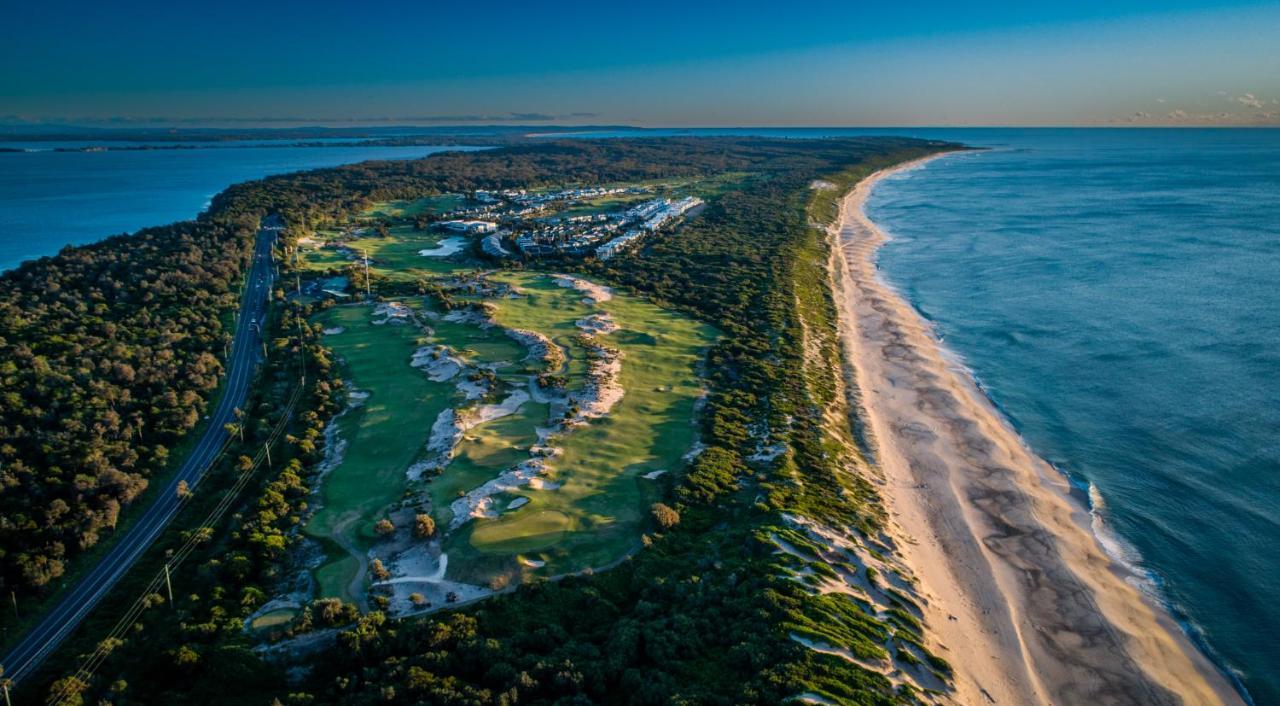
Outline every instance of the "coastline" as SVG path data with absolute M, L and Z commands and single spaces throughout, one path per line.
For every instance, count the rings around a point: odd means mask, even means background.
M 887 237 L 863 212 L 865 200 L 879 180 L 942 156 L 946 153 L 902 164 L 867 177 L 841 200 L 839 221 L 830 230 L 833 245 L 830 264 L 848 376 L 857 382 L 853 407 L 861 412 L 882 478 L 880 487 L 905 559 L 919 578 L 933 645 L 956 669 L 956 700 L 961 703 L 1044 704 L 1098 703 L 1237 704 L 1244 703 L 1223 675 L 1191 642 L 1166 610 L 1136 588 L 1127 569 L 1107 555 L 1091 528 L 1090 511 L 1070 496 L 1067 479 L 1031 451 L 967 373 L 959 369 L 915 309 L 878 276 L 874 254 Z

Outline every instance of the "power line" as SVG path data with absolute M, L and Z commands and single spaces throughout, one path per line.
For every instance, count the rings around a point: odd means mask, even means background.
M 82 664 L 73 677 L 58 693 L 50 695 L 46 703 L 50 706 L 61 706 L 74 695 L 74 686 L 77 682 L 87 684 L 88 680 L 110 653 L 112 642 L 121 638 L 137 621 L 150 602 L 150 597 L 158 592 L 166 584 L 170 571 L 178 567 L 203 540 L 206 531 L 211 531 L 229 508 L 268 455 L 268 449 L 284 432 L 304 389 L 301 383 L 293 392 L 282 416 L 273 429 L 262 449 L 255 454 L 251 467 L 241 473 L 233 487 L 226 493 L 200 526 L 191 532 L 184 544 L 174 553 L 94 651 Z M 215 463 L 223 457 L 231 444 L 229 440 L 215 459 Z

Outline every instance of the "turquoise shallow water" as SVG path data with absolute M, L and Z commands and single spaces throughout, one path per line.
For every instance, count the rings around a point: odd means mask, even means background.
M 215 194 L 232 184 L 273 174 L 379 159 L 417 158 L 446 148 L 430 147 L 387 147 L 365 146 L 290 147 L 256 141 L 227 142 L 201 149 L 89 152 L 52 152 L 51 147 L 87 146 L 93 143 L 40 143 L 0 142 L 0 146 L 44 150 L 24 153 L 0 153 L 0 270 L 10 269 L 22 261 L 55 253 L 64 245 L 90 243 L 108 236 L 195 217 Z
M 867 213 L 893 238 L 880 253 L 881 272 L 928 318 L 1035 450 L 1091 493 L 1104 529 L 1120 538 L 1116 551 L 1149 574 L 1152 586 L 1214 657 L 1237 674 L 1257 704 L 1280 704 L 1280 358 L 1280 130 L 988 131 L 959 138 L 994 150 L 948 157 L 880 183 L 867 204 Z

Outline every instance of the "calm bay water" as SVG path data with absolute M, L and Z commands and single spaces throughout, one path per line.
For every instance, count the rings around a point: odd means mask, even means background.
M 1280 470 L 1280 130 L 1105 130 L 960 133 L 953 138 L 993 147 L 993 151 L 951 156 L 881 183 L 868 203 L 867 213 L 893 237 L 880 254 L 881 272 L 928 317 L 1034 449 L 1090 491 L 1103 524 L 1120 537 L 1127 560 L 1147 571 L 1155 588 L 1219 663 L 1235 670 L 1257 704 L 1280 704 Z
M 52 152 L 49 147 L 89 146 L 93 143 L 30 143 L 0 142 L 0 147 L 38 148 L 45 151 L 0 154 L 0 270 L 12 268 L 24 260 L 54 254 L 64 245 L 89 243 L 108 236 L 195 217 L 216 193 L 235 183 L 279 173 L 379 159 L 409 159 L 456 147 L 377 147 L 373 146 L 289 147 L 258 142 L 222 143 L 203 149 L 85 152 Z

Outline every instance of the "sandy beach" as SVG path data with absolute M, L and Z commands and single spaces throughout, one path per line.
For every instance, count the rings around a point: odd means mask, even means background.
M 924 596 L 930 646 L 956 668 L 955 701 L 965 704 L 1238 704 L 1243 702 L 1214 666 L 1194 647 L 1165 610 L 1136 588 L 1126 569 L 1109 558 L 1092 532 L 1087 508 L 1070 496 L 1066 478 L 1028 449 L 1019 436 L 939 343 L 930 326 L 877 273 L 874 254 L 886 237 L 863 213 L 864 202 L 877 181 L 889 174 L 921 165 L 928 158 L 871 175 L 843 199 L 839 223 L 834 227 L 831 269 L 849 374 L 858 387 L 855 407 L 862 415 L 882 480 L 881 487 L 904 558 L 917 575 Z

